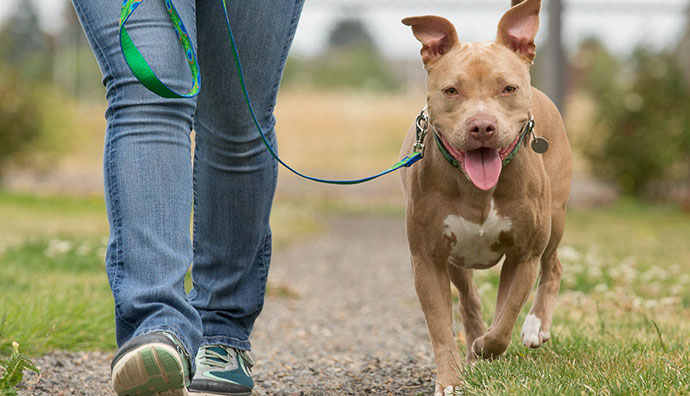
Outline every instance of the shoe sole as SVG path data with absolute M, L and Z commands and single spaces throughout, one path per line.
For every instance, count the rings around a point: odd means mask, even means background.
M 185 383 L 182 365 L 177 350 L 167 345 L 160 343 L 152 343 L 140 346 L 122 356 L 113 368 L 111 386 L 118 396 L 189 396 Z
M 225 392 L 225 393 L 221 392 L 217 393 L 202 392 L 198 392 L 191 390 L 189 392 L 189 396 L 251 396 L 253 392 L 235 393 L 229 393 Z

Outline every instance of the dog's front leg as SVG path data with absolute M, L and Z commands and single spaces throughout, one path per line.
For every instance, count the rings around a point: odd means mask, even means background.
M 533 257 L 526 260 L 514 260 L 506 259 L 501 270 L 498 292 L 497 306 L 493 321 L 487 333 L 483 336 L 476 339 L 472 346 L 472 351 L 476 356 L 484 358 L 497 358 L 506 351 L 510 342 L 512 331 L 520 311 L 527 300 L 532 289 L 537 275 L 539 261 L 539 257 Z
M 452 331 L 452 309 L 450 283 L 445 266 L 445 262 L 436 262 L 430 257 L 412 256 L 412 263 L 415 287 L 427 324 L 438 370 L 435 391 L 435 396 L 451 395 L 455 386 L 459 384 L 456 368 L 457 362 L 459 362 L 459 350 Z
M 452 266 L 448 266 L 447 270 L 451 280 L 458 290 L 459 294 L 459 301 L 458 306 L 465 332 L 466 350 L 466 359 L 468 363 L 472 363 L 476 361 L 476 357 L 472 352 L 473 341 L 486 333 L 486 328 L 482 316 L 481 300 L 477 289 L 473 281 L 473 269 L 460 268 Z

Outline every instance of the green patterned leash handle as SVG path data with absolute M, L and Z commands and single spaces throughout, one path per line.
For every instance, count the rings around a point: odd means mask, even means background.
M 120 43 L 122 52 L 127 63 L 135 76 L 146 88 L 160 96 L 166 98 L 186 98 L 195 96 L 199 93 L 201 84 L 201 78 L 198 61 L 189 35 L 178 13 L 171 0 L 164 0 L 166 8 L 170 16 L 171 20 L 180 42 L 183 46 L 193 79 L 193 84 L 189 92 L 182 94 L 176 92 L 170 88 L 158 78 L 141 53 L 135 45 L 127 32 L 125 25 L 129 18 L 135 10 L 144 0 L 124 0 L 122 6 L 119 24 Z
M 185 94 L 179 94 L 170 88 L 157 77 L 131 39 L 125 28 L 126 22 L 143 0 L 124 0 L 119 22 L 121 48 L 126 61 L 135 76 L 146 88 L 162 97 L 169 98 L 184 98 L 196 96 L 200 89 L 201 78 L 197 58 L 189 35 L 177 11 L 170 0 L 165 0 L 165 4 L 178 37 L 185 51 L 194 82 L 190 91 Z M 365 178 L 349 180 L 333 180 L 317 178 L 300 173 L 281 160 L 265 136 L 252 107 L 244 77 L 237 47 L 230 25 L 227 9 L 226 0 L 222 0 L 228 33 L 232 46 L 233 54 L 245 101 L 254 123 L 263 142 L 274 159 L 286 168 L 297 175 L 306 179 L 322 183 L 344 185 L 359 184 L 379 177 L 397 170 L 403 167 L 409 167 L 423 157 L 423 145 L 420 138 L 419 129 L 419 119 L 417 123 L 418 133 L 417 145 L 411 154 L 405 157 L 391 167 L 377 174 Z

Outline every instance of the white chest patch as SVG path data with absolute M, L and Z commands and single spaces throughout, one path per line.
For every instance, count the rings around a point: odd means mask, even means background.
M 469 268 L 485 268 L 495 265 L 504 254 L 491 249 L 499 240 L 500 232 L 508 232 L 512 227 L 512 221 L 506 217 L 500 217 L 494 207 L 493 200 L 488 216 L 482 224 L 473 223 L 460 216 L 451 214 L 444 219 L 444 233 L 451 254 L 450 263 L 454 265 Z

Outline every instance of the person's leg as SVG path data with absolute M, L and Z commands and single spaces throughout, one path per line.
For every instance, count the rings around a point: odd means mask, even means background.
M 255 320 L 262 309 L 271 250 L 269 216 L 277 179 L 277 165 L 264 146 L 244 101 L 225 24 L 221 1 L 199 0 L 197 4 L 198 51 L 202 76 L 202 87 L 194 120 L 196 143 L 194 167 L 194 260 L 192 275 L 194 287 L 189 297 L 192 304 L 198 311 L 203 323 L 203 345 L 217 344 L 244 350 L 250 350 L 249 336 Z M 275 140 L 273 109 L 281 76 L 303 4 L 302 0 L 228 1 L 230 21 L 237 43 L 251 100 L 263 130 L 274 146 Z
M 250 349 L 249 337 L 255 320 L 263 307 L 271 250 L 271 236 L 269 218 L 277 177 L 277 165 L 264 146 L 244 101 L 226 28 L 221 1 L 197 0 L 197 23 L 200 65 L 203 83 L 194 120 L 196 139 L 194 167 L 194 261 L 192 275 L 194 287 L 189 297 L 192 304 L 198 311 L 203 323 L 203 347 L 199 350 L 196 374 L 190 388 L 194 395 L 250 395 L 253 384 L 250 374 L 252 363 L 246 351 Z M 302 7 L 302 0 L 228 1 L 230 20 L 241 57 L 249 93 L 262 129 L 275 148 L 275 138 L 273 110 L 280 80 Z
M 108 105 L 106 113 L 107 126 L 104 153 L 105 198 L 110 226 L 110 237 L 107 250 L 106 269 L 114 298 L 117 342 L 120 347 L 133 337 L 163 331 L 174 335 L 192 355 L 201 343 L 201 320 L 198 313 L 187 301 L 184 289 L 184 276 L 192 261 L 192 250 L 189 232 L 192 203 L 192 174 L 189 137 L 196 99 L 163 99 L 149 91 L 136 80 L 123 58 L 119 44 L 118 23 L 122 1 L 73 0 L 74 6 L 102 71 Z M 128 21 L 127 28 L 133 40 L 162 80 L 174 89 L 183 92 L 191 87 L 191 78 L 184 52 L 178 42 L 163 1 L 144 1 Z M 178 0 L 174 2 L 194 41 L 196 39 L 194 0 Z

